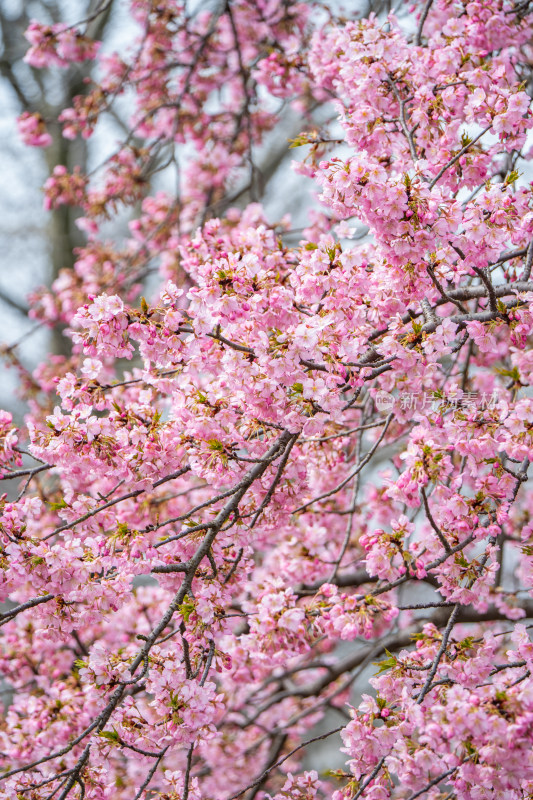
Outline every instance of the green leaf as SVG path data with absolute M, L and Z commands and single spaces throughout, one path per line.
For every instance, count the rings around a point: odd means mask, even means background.
M 472 745 L 472 743 L 467 740 L 463 742 L 463 745 L 466 751 L 470 757 L 476 757 L 478 753 L 477 749 Z
M 385 647 L 385 653 L 387 654 L 387 658 L 381 661 L 372 663 L 379 668 L 377 674 L 381 674 L 383 672 L 396 667 L 398 662 L 397 657 L 392 654 Z
M 509 172 L 505 179 L 504 184 L 506 186 L 510 185 L 516 182 L 516 180 L 520 177 L 520 173 L 516 170 L 511 170 L 513 171 Z
M 512 369 L 508 369 L 498 368 L 496 370 L 497 373 L 503 376 L 512 378 L 515 383 L 520 383 L 520 376 L 519 371 L 517 367 L 513 367 Z
M 324 778 L 333 778 L 341 780 L 346 778 L 350 776 L 344 771 L 340 769 L 332 770 L 334 769 L 327 769 L 321 773 Z
M 52 511 L 57 511 L 59 510 L 67 507 L 67 504 L 64 498 L 61 498 L 59 501 L 50 503 L 50 507 Z
M 504 302 L 499 299 L 498 299 L 496 305 L 497 303 L 497 308 L 499 312 L 503 314 L 507 314 L 508 309 Z
M 292 139 L 288 139 L 289 145 L 289 149 L 293 149 L 309 144 L 316 143 L 316 134 L 311 134 L 304 132 L 296 137 Z
M 179 606 L 178 610 L 180 614 L 183 618 L 185 622 L 188 622 L 190 615 L 194 612 L 195 608 L 195 602 L 190 598 L 188 598 Z
M 118 734 L 115 730 L 111 731 L 105 731 L 100 731 L 98 735 L 102 738 L 108 741 L 117 743 L 121 740 Z

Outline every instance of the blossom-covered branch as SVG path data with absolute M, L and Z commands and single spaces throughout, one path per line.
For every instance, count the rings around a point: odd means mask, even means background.
M 1 498 L 0 581 L 2 596 L 0 670 L 11 692 L 0 731 L 2 797 L 102 800 L 227 800 L 243 796 L 250 800 L 384 800 L 409 797 L 518 800 L 533 792 L 531 672 L 533 657 L 527 622 L 533 618 L 533 505 L 527 475 L 533 456 L 533 304 L 533 187 L 522 177 L 529 161 L 531 40 L 533 19 L 529 5 L 493 0 L 466 3 L 435 0 L 416 7 L 416 31 L 405 15 L 344 19 L 323 4 L 228 0 L 209 10 L 172 2 L 130 0 L 136 33 L 122 55 L 106 53 L 81 25 L 30 23 L 27 62 L 43 71 L 86 61 L 96 64 L 87 91 L 59 115 L 64 137 L 90 139 L 125 93 L 131 110 L 126 137 L 91 174 L 56 166 L 45 185 L 45 206 L 77 208 L 86 242 L 76 253 L 76 266 L 30 297 L 32 315 L 44 324 L 65 326 L 73 352 L 44 363 L 22 384 L 29 411 L 18 427 L 7 412 L 0 413 L 0 480 L 21 482 Z M 289 218 L 272 222 L 261 204 L 261 157 L 272 140 L 282 137 L 288 104 L 303 117 L 294 170 L 318 187 L 320 208 L 309 207 L 309 226 L 296 233 Z M 346 769 L 320 775 L 303 767 L 307 747 L 340 732 Z M 44 118 L 24 113 L 19 126 L 27 143 L 45 148 L 53 137 Z M 110 239 L 110 225 L 128 210 L 129 235 Z M 333 130 L 318 130 L 317 107 L 338 118 Z M 175 194 L 157 189 L 160 172 L 175 180 Z M 147 274 L 160 277 L 149 298 L 140 295 Z M 325 734 L 309 731 L 325 718 Z

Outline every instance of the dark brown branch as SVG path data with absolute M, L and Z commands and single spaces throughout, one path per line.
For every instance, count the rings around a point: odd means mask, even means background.
M 434 0 L 427 0 L 422 11 L 420 20 L 419 24 L 415 38 L 415 43 L 417 46 L 421 46 L 423 28 L 432 5 L 433 5 Z

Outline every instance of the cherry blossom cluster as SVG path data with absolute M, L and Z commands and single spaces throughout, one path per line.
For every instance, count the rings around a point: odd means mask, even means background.
M 528 5 L 501 0 L 426 3 L 396 17 L 339 18 L 323 4 L 237 0 L 191 13 L 184 3 L 131 1 L 136 38 L 124 54 L 104 54 L 80 26 L 30 24 L 28 62 L 44 70 L 92 58 L 97 76 L 59 119 L 64 138 L 90 138 L 123 93 L 132 98 L 127 137 L 91 176 L 57 165 L 45 184 L 45 208 L 73 207 L 86 240 L 72 269 L 30 296 L 33 316 L 46 325 L 65 327 L 71 355 L 53 356 L 28 375 L 18 363 L 28 412 L 17 428 L 7 411 L 0 414 L 0 479 L 13 481 L 0 502 L 0 670 L 7 688 L 0 731 L 1 797 L 103 800 L 360 800 L 520 800 L 533 792 L 533 648 L 528 621 L 533 617 L 533 494 L 528 491 L 528 469 L 533 458 L 533 280 L 533 186 L 526 181 L 533 121 L 528 92 L 533 16 Z M 303 116 L 295 171 L 311 179 L 321 207 L 310 209 L 308 228 L 295 232 L 289 217 L 272 221 L 261 204 L 261 156 L 270 137 L 286 138 L 285 111 L 289 103 Z M 345 767 L 322 774 L 308 768 L 307 746 L 335 736 Z M 50 143 L 43 118 L 24 114 L 18 123 L 24 140 L 37 148 Z M 109 225 L 127 210 L 130 233 L 114 240 Z M 176 195 L 157 186 L 161 164 L 176 179 Z M 328 108 L 331 129 L 318 125 L 314 107 Z M 432 402 L 412 407 L 401 400 L 407 394 L 428 397 Z M 468 401 L 475 394 L 495 398 L 489 405 Z M 158 277 L 157 288 L 143 288 L 147 275 Z
M 64 68 L 69 67 L 72 62 L 80 62 L 95 58 L 98 51 L 99 43 L 92 40 L 73 26 L 69 26 L 63 23 L 58 23 L 51 25 L 44 25 L 33 19 L 25 33 L 25 37 L 31 45 L 25 56 L 25 61 L 33 67 L 39 68 L 57 66 Z

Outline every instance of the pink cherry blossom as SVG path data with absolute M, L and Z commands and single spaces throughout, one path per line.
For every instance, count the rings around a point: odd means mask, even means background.
M 527 478 L 533 455 L 532 263 L 533 187 L 526 179 L 529 164 L 532 9 L 504 1 L 415 3 L 408 15 L 338 13 L 318 3 L 234 0 L 218 7 L 131 0 L 120 53 L 102 52 L 89 35 L 106 3 L 80 24 L 30 22 L 26 60 L 34 69 L 68 68 L 85 60 L 86 89 L 53 119 L 67 140 L 103 136 L 118 113 L 128 130 L 92 172 L 56 164 L 44 185 L 45 210 L 73 209 L 86 240 L 49 287 L 36 287 L 28 298 L 34 320 L 64 330 L 72 346 L 67 356 L 52 355 L 30 373 L 6 350 L 19 372 L 25 419 L 0 411 L 0 480 L 10 481 L 0 501 L 0 670 L 7 690 L 0 732 L 1 796 L 99 800 L 229 800 L 240 796 L 285 800 L 385 800 L 452 795 L 459 800 L 521 800 L 533 790 L 533 653 L 528 622 L 533 615 L 533 502 Z M 287 137 L 288 108 L 302 120 L 291 182 L 270 184 L 261 159 Z M 310 206 L 303 226 L 258 201 L 267 186 L 294 205 L 293 178 Z M 305 771 L 313 750 L 329 739 L 345 766 L 331 772 Z M 23 140 L 31 146 L 50 144 L 43 117 L 27 111 L 18 122 Z

